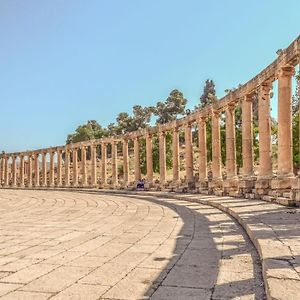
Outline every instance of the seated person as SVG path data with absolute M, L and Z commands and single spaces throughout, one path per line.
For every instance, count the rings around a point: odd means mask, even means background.
M 144 181 L 140 180 L 137 182 L 137 188 L 144 188 Z

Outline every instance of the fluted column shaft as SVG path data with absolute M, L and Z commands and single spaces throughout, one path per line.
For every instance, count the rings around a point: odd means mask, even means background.
M 117 142 L 112 142 L 112 184 L 113 186 L 117 185 L 118 181 L 117 163 Z
M 104 143 L 102 143 L 101 146 L 101 161 L 102 169 L 101 167 L 102 181 L 105 186 L 107 183 L 107 151 L 107 145 Z
M 73 186 L 76 187 L 78 186 L 78 150 L 77 148 L 73 148 L 72 150 L 72 154 L 73 170 L 73 175 L 72 173 L 73 181 Z
M 16 158 L 15 154 L 12 158 L 12 187 L 16 187 L 17 183 L 17 171 L 16 162 Z
M 20 179 L 20 187 L 24 187 L 24 156 L 22 153 L 20 156 L 20 166 L 19 170 L 20 174 L 19 173 Z
M 138 138 L 134 138 L 134 168 L 135 178 L 135 182 L 139 181 L 141 178 L 140 161 L 140 149 L 139 140 Z
M 4 158 L 4 186 L 8 186 L 9 184 L 9 168 L 8 163 L 9 157 L 6 155 Z
M 198 123 L 198 133 L 199 153 L 199 181 L 203 181 L 207 180 L 207 152 L 206 133 L 206 119 L 201 117 L 200 116 Z
M 58 187 L 62 186 L 62 150 L 58 150 L 57 153 L 57 185 Z
M 129 179 L 129 167 L 128 150 L 128 141 L 129 140 L 125 139 L 123 141 L 123 175 L 124 183 L 123 183 L 125 187 L 128 185 Z
M 280 69 L 278 80 L 278 176 L 293 176 L 293 156 L 292 149 L 293 145 L 292 134 L 292 77 L 295 72 L 295 68 L 292 66 L 286 66 Z
M 64 184 L 67 188 L 70 184 L 70 151 L 69 149 L 65 149 L 65 157 L 64 165 L 65 171 Z
M 188 183 L 192 182 L 194 181 L 193 172 L 193 154 L 192 135 L 192 125 L 188 123 L 186 124 L 185 125 L 185 155 L 186 175 L 186 179 Z
M 91 179 L 91 185 L 94 187 L 96 187 L 97 183 L 97 166 L 96 149 L 96 145 L 92 144 L 91 147 Z
M 246 95 L 242 103 L 242 145 L 243 167 L 243 177 L 249 177 L 253 175 L 253 109 L 252 96 L 250 95 Z
M 43 152 L 42 155 L 42 186 L 47 186 L 47 166 L 46 157 L 47 153 L 45 152 Z
M 147 180 L 151 185 L 153 182 L 153 154 L 152 135 L 148 133 L 146 135 L 146 157 L 147 175 Z
M 159 160 L 160 178 L 160 183 L 161 185 L 165 184 L 166 180 L 166 136 L 165 132 L 159 132 Z
M 222 179 L 221 168 L 221 151 L 220 130 L 220 112 L 216 111 L 214 111 L 212 115 L 212 169 L 213 179 Z
M 54 151 L 51 151 L 50 154 L 50 166 L 49 181 L 49 185 L 50 187 L 54 187 L 55 182 L 55 178 L 54 161 L 54 153 L 55 155 Z
M 228 106 L 226 110 L 226 164 L 227 178 L 233 178 L 237 176 L 236 163 L 236 155 L 235 124 L 235 107 L 233 106 Z
M 272 177 L 272 159 L 271 136 L 271 130 L 270 107 L 270 96 L 271 84 L 267 83 L 261 85 L 259 92 L 258 108 L 259 122 L 259 177 Z
M 179 155 L 179 131 L 178 127 L 173 127 L 172 138 L 172 153 L 173 171 L 173 183 L 178 183 L 180 179 L 179 171 L 180 171 L 180 164 Z
M 32 154 L 29 154 L 28 157 L 28 168 L 27 181 L 27 185 L 28 187 L 32 187 Z
M 86 157 L 86 146 L 82 146 L 81 149 L 81 164 L 82 170 L 81 168 L 82 176 L 82 186 L 87 186 L 87 174 Z
M 1 158 L 0 173 L 0 185 L 1 187 L 4 182 L 4 175 L 5 163 L 5 159 L 3 155 Z
M 39 178 L 40 177 L 39 174 L 39 153 L 35 153 L 34 158 L 34 168 L 35 178 L 34 183 L 35 187 L 38 187 L 40 185 Z

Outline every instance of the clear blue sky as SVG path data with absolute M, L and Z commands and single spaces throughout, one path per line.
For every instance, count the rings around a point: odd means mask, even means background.
M 285 47 L 300 34 L 300 0 L 244 1 L 239 0 L 209 1 L 154 0 L 150 1 L 130 0 L 42 0 L 0 0 L 0 150 L 16 151 L 64 144 L 67 134 L 74 131 L 76 127 L 90 119 L 95 119 L 104 126 L 114 121 L 117 114 L 122 111 L 130 112 L 133 105 L 153 105 L 159 100 L 164 100 L 172 89 L 177 88 L 181 90 L 189 101 L 189 106 L 193 107 L 198 101 L 206 77 L 215 80 L 218 96 L 223 96 L 224 89 L 234 87 L 248 80 L 275 58 L 277 49 Z

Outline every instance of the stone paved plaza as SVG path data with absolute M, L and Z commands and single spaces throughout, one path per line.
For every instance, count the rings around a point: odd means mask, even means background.
M 0 190 L 0 299 L 7 299 L 181 299 L 265 299 L 260 262 L 255 249 L 239 225 L 229 216 L 216 208 L 206 205 L 161 197 L 146 197 L 135 195 L 111 195 L 83 192 L 17 190 Z

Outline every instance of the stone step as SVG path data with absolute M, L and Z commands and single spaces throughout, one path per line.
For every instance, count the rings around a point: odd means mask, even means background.
M 268 194 L 269 196 L 273 197 L 277 197 L 277 191 L 269 191 Z
M 274 201 L 276 198 L 272 196 L 267 195 L 263 195 L 261 198 L 262 200 L 270 202 L 274 202 Z
M 296 202 L 295 201 L 290 199 L 290 198 L 281 197 L 277 197 L 274 202 L 282 205 L 289 206 L 293 207 L 296 206 Z

